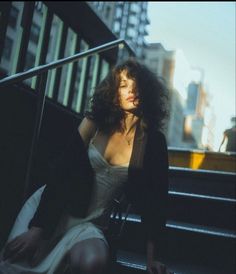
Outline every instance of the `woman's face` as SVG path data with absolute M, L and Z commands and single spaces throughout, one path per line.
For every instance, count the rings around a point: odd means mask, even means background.
M 120 102 L 120 106 L 122 109 L 128 111 L 137 108 L 138 104 L 137 92 L 136 87 L 136 83 L 134 79 L 128 77 L 126 69 L 120 72 L 120 81 L 118 91 Z

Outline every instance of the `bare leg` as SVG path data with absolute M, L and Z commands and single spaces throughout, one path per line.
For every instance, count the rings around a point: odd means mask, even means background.
M 101 274 L 105 273 L 109 260 L 109 250 L 106 244 L 101 239 L 95 238 L 84 240 L 75 244 L 71 249 L 68 255 L 69 262 L 71 271 L 72 274 Z

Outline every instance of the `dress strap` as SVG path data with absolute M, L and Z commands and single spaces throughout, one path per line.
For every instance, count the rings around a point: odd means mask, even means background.
M 91 143 L 93 143 L 96 137 L 99 130 L 97 129 L 94 135 L 91 139 Z

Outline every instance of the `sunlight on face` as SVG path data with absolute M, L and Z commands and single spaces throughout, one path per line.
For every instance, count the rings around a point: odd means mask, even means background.
M 136 87 L 136 83 L 134 79 L 128 77 L 127 72 L 128 71 L 124 70 L 120 73 L 120 82 L 118 90 L 119 97 L 120 101 L 120 105 L 123 110 L 131 110 L 137 108 L 138 103 Z

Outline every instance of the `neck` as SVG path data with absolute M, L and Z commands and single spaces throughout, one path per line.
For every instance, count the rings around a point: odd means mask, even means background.
M 137 117 L 134 113 L 126 111 L 125 114 L 125 115 L 124 119 L 122 123 L 124 132 L 127 134 L 133 129 L 136 124 L 138 120 L 138 115 Z

